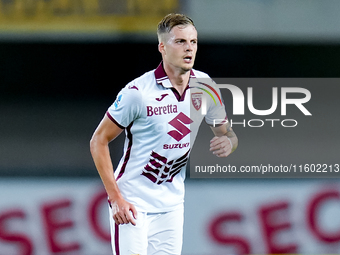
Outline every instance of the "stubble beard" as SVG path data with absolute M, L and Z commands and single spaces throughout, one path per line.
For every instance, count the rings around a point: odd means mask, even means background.
M 182 68 L 183 73 L 187 73 L 187 72 L 191 71 L 192 68 Z
M 181 67 L 181 69 L 183 73 L 183 74 L 188 72 L 192 70 L 193 66 L 192 64 L 190 67 Z

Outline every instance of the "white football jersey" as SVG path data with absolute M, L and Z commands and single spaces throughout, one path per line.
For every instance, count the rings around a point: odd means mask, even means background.
M 124 147 L 124 153 L 115 172 L 116 181 L 124 199 L 135 205 L 137 210 L 147 212 L 164 212 L 173 210 L 183 205 L 184 199 L 184 182 L 188 157 L 199 127 L 204 117 L 207 123 L 212 125 L 216 119 L 226 119 L 225 108 L 220 96 L 219 90 L 212 84 L 201 84 L 192 78 L 210 78 L 207 74 L 191 69 L 189 85 L 181 97 L 173 87 L 165 72 L 161 63 L 157 69 L 148 72 L 126 85 L 118 94 L 116 100 L 107 111 L 107 116 L 120 127 L 125 129 L 126 137 Z

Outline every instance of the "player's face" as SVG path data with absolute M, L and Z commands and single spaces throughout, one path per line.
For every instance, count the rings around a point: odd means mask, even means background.
M 184 26 L 177 26 L 172 29 L 169 34 L 167 34 L 163 43 L 163 60 L 172 68 L 181 70 L 181 72 L 186 72 L 192 69 L 193 67 L 197 50 L 197 32 L 194 26 L 190 25 Z

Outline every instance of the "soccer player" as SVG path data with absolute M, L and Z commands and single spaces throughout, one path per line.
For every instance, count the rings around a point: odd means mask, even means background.
M 114 103 L 109 108 L 93 135 L 90 144 L 92 156 L 109 198 L 112 247 L 114 255 L 128 255 L 137 254 L 144 255 L 181 254 L 183 230 L 183 223 L 184 183 L 187 159 L 199 126 L 203 118 L 211 126 L 214 136 L 210 143 L 210 151 L 218 157 L 226 157 L 235 150 L 238 144 L 237 138 L 228 121 L 224 121 L 217 125 L 213 125 L 215 120 L 227 119 L 225 108 L 221 100 L 219 91 L 211 84 L 196 82 L 197 78 L 210 78 L 207 74 L 193 69 L 197 48 L 197 32 L 193 22 L 189 17 L 181 14 L 169 14 L 159 23 L 157 32 L 159 41 L 158 49 L 162 56 L 162 61 L 156 69 L 148 72 L 127 84 L 119 93 Z M 109 151 L 108 144 L 118 136 L 124 129 L 126 136 L 123 156 L 114 172 Z M 206 96 L 206 113 L 202 114 L 202 96 Z M 203 94 L 209 90 L 215 99 Z

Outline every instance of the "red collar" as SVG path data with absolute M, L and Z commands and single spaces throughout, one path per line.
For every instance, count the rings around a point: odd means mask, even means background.
M 154 72 L 156 80 L 156 82 L 166 88 L 171 88 L 171 89 L 175 95 L 178 101 L 184 101 L 185 95 L 186 90 L 189 88 L 189 83 L 181 97 L 178 92 L 172 85 L 163 67 L 163 60 L 159 65 Z M 190 71 L 190 78 L 196 78 L 194 73 L 192 69 Z
M 168 77 L 163 67 L 163 60 L 155 70 L 154 72 L 156 80 L 156 81 L 158 84 L 162 84 L 165 87 L 173 87 L 170 82 Z M 194 73 L 192 69 L 190 71 L 190 78 L 196 78 Z M 169 82 L 162 82 L 166 80 Z

